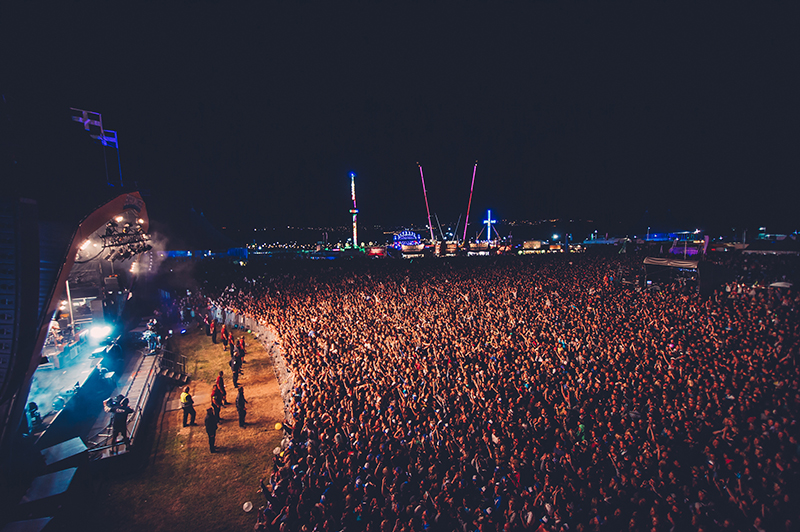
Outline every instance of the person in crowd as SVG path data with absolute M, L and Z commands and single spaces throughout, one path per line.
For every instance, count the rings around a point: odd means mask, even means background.
M 704 298 L 684 282 L 663 280 L 658 291 L 615 281 L 640 268 L 642 256 L 589 254 L 525 258 L 519 257 L 410 263 L 358 264 L 285 272 L 209 289 L 211 304 L 275 329 L 295 383 L 287 416 L 293 421 L 269 474 L 262 528 L 299 530 L 488 530 L 499 531 L 791 529 L 798 526 L 797 498 L 800 494 L 800 371 L 800 294 L 791 288 L 766 288 L 772 282 L 798 280 L 798 258 L 722 258 L 739 277 Z

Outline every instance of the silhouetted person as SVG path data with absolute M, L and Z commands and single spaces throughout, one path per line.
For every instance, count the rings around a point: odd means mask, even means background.
M 221 420 L 221 408 L 223 404 L 223 396 L 221 391 L 216 384 L 212 387 L 211 396 L 211 401 L 212 407 L 216 416 Z
M 227 395 L 224 383 L 224 376 L 223 371 L 219 371 L 218 377 L 217 377 L 215 382 L 216 386 L 220 388 L 223 398 L 223 405 L 229 404 L 227 400 Z
M 216 450 L 215 441 L 219 420 L 215 414 L 213 408 L 208 408 L 206 412 L 206 416 L 204 422 L 206 432 L 208 436 L 210 452 L 215 454 Z
M 237 397 L 235 401 L 235 405 L 237 410 L 240 428 L 246 426 L 245 418 L 246 414 L 246 404 L 247 402 L 244 396 L 244 386 L 238 388 L 238 393 Z
M 128 406 L 129 401 L 128 398 L 122 398 L 119 402 L 112 407 L 112 422 L 111 453 L 117 454 L 117 447 L 118 443 L 117 439 L 118 435 L 122 435 L 123 441 L 126 451 L 130 450 L 131 444 L 127 432 L 127 421 L 129 414 L 133 413 L 133 409 Z
M 232 379 L 234 387 L 238 387 L 238 381 L 239 375 L 241 371 L 241 360 L 236 357 L 231 357 L 231 359 L 229 362 L 232 372 Z

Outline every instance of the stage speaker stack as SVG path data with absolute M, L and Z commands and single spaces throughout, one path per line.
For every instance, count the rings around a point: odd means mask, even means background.
M 93 323 L 99 323 L 104 320 L 103 307 L 103 302 L 99 299 L 95 299 L 90 302 L 91 307 L 92 317 Z
M 45 517 L 43 518 L 18 521 L 9 523 L 0 530 L 0 532 L 45 532 L 53 528 L 47 526 L 53 518 L 51 517 Z
M 73 481 L 78 468 L 74 467 L 36 477 L 22 499 L 18 508 L 19 515 L 30 518 L 42 518 L 52 516 L 69 503 Z
M 71 439 L 47 448 L 41 451 L 45 464 L 45 471 L 50 473 L 71 467 L 77 467 L 88 463 L 89 459 L 88 448 L 80 437 L 76 437 Z

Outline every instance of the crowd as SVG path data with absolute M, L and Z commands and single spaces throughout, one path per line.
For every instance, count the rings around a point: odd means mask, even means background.
M 629 530 L 633 531 L 796 530 L 798 525 L 800 379 L 798 369 L 800 295 L 791 289 L 745 289 L 733 282 L 705 298 L 679 284 L 665 284 L 658 291 L 619 285 L 619 271 L 637 269 L 642 257 L 551 256 L 547 257 L 359 264 L 238 280 L 233 285 L 209 294 L 216 305 L 276 327 L 296 384 L 287 427 L 289 441 L 262 482 L 265 501 L 255 529 L 275 531 L 495 531 Z

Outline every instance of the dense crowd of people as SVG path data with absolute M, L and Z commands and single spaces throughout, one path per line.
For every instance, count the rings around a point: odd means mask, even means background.
M 288 421 L 289 441 L 262 482 L 265 501 L 255 529 L 275 531 L 486 531 L 639 530 L 644 531 L 791 530 L 798 526 L 800 380 L 798 370 L 800 296 L 793 289 L 753 288 L 732 282 L 705 299 L 683 284 L 662 284 L 660 291 L 620 285 L 620 272 L 638 268 L 642 257 L 567 256 L 409 262 L 323 267 L 300 274 L 269 274 L 209 292 L 214 304 L 274 326 L 295 379 L 293 408 Z

